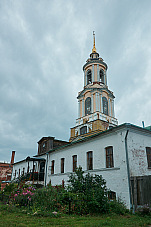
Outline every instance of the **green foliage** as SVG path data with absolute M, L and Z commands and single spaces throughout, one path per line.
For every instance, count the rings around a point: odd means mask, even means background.
M 10 184 L 6 184 L 6 185 L 2 192 L 5 194 L 9 195 L 19 186 L 15 183 L 8 183 Z
M 119 199 L 117 200 L 110 201 L 109 205 L 110 203 L 110 212 L 113 213 L 121 215 L 123 215 L 129 212 L 129 211 L 126 207 L 124 203 Z
M 91 213 L 103 213 L 108 212 L 109 208 L 109 206 L 107 194 L 107 190 L 106 183 L 102 176 L 96 175 L 94 176 L 89 174 L 89 173 L 84 176 L 84 172 L 83 172 L 81 167 L 79 167 L 75 172 L 75 173 L 70 174 L 68 182 L 70 183 L 69 188 L 68 186 L 68 191 L 72 193 L 76 193 L 77 196 L 75 201 L 74 202 L 74 206 L 75 204 L 74 210 L 76 210 L 82 214 Z

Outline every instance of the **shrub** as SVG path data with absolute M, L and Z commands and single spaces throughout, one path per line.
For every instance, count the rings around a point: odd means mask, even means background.
M 68 182 L 70 183 L 69 188 L 68 186 L 68 191 L 77 194 L 76 200 L 74 202 L 74 206 L 75 204 L 74 210 L 78 210 L 77 211 L 85 214 L 88 213 L 103 213 L 108 212 L 109 208 L 109 206 L 107 194 L 107 190 L 106 183 L 102 176 L 96 175 L 94 176 L 89 174 L 89 173 L 84 176 L 84 172 L 82 171 L 82 167 L 78 167 L 75 173 L 70 174 Z
M 18 185 L 20 186 L 14 190 L 11 194 L 11 199 L 12 203 L 17 205 L 20 206 L 27 206 L 27 205 L 31 206 L 33 202 L 33 196 L 35 193 L 35 188 L 32 186 L 26 185 L 20 184 L 22 185 Z
M 127 210 L 125 203 L 124 205 L 124 202 L 123 202 L 119 199 L 117 200 L 110 201 L 109 206 L 110 204 L 110 212 L 118 214 L 123 215 L 128 212 L 128 208 Z

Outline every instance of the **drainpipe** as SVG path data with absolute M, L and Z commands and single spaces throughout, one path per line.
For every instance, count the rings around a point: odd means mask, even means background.
M 128 182 L 129 190 L 130 204 L 130 211 L 132 209 L 132 205 L 131 192 L 130 176 L 129 163 L 128 154 L 127 139 L 129 131 L 128 129 L 125 136 L 125 144 L 126 158 L 127 168 Z
M 46 162 L 46 167 L 45 178 L 45 182 L 44 186 L 46 187 L 46 183 L 47 175 L 47 171 L 48 159 L 48 153 L 45 154 L 47 155 Z

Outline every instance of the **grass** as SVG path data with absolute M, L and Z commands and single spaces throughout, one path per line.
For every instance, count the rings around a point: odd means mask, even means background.
M 93 227 L 104 226 L 112 226 L 116 227 L 129 226 L 147 226 L 151 225 L 151 216 L 147 216 L 143 217 L 136 215 L 132 215 L 128 214 L 124 216 L 112 214 L 110 215 L 90 216 L 91 215 L 85 216 L 76 216 L 62 215 L 59 217 L 49 217 L 51 216 L 46 217 L 34 215 L 30 213 L 27 213 L 25 209 L 24 210 L 19 208 L 12 208 L 7 205 L 2 205 L 0 202 L 0 226 L 8 227 L 19 226 L 51 226 L 78 226 L 76 227 L 84 226 L 88 227 L 95 226 Z

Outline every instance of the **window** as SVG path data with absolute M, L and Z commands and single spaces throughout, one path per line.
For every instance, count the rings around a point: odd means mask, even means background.
M 84 126 L 80 128 L 80 135 L 82 135 L 86 133 L 87 133 L 87 126 Z
M 92 75 L 91 70 L 88 70 L 87 73 L 87 84 L 93 83 L 92 82 Z
M 89 115 L 91 112 L 91 99 L 89 96 L 87 99 L 86 97 L 85 104 L 85 115 Z
M 107 115 L 108 115 L 108 102 L 106 97 L 104 97 L 102 98 L 103 104 L 103 113 Z
M 24 176 L 25 172 L 25 169 L 24 167 L 22 172 L 24 173 L 22 173 Z
M 18 176 L 20 176 L 20 168 L 19 171 Z
M 151 147 L 146 147 L 146 154 L 147 156 L 148 168 L 151 168 Z
M 87 152 L 87 170 L 92 170 L 93 168 L 93 155 L 92 151 L 88 151 L 90 152 Z
M 111 146 L 107 147 L 106 148 L 106 168 L 110 168 L 114 167 L 113 156 L 113 147 Z
M 54 162 L 56 161 L 52 160 L 51 163 L 51 174 L 54 174 Z
M 77 155 L 72 156 L 73 158 L 73 171 L 74 173 L 77 167 Z
M 16 178 L 17 171 L 16 169 L 15 172 L 15 176 Z
M 61 158 L 61 173 L 64 173 L 64 158 Z
M 116 192 L 113 191 L 109 191 L 108 193 L 108 197 L 110 201 L 116 200 Z
M 100 82 L 103 83 L 104 83 L 104 72 L 101 68 L 100 73 Z

